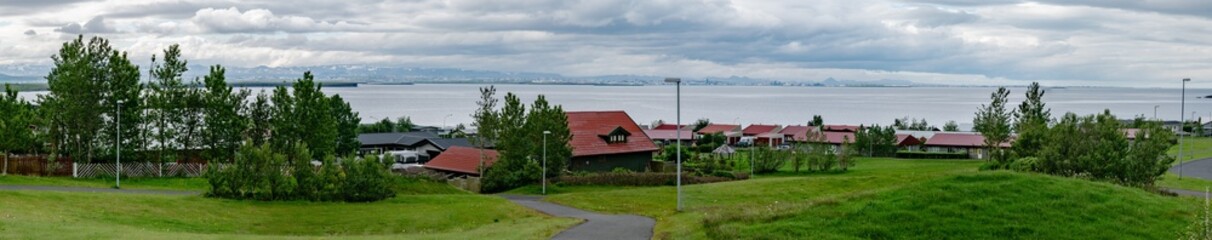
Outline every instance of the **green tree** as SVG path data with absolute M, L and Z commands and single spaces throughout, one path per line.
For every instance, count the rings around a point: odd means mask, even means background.
M 71 156 L 78 162 L 91 162 L 96 156 L 117 146 L 124 151 L 132 151 L 138 141 L 137 126 L 140 121 L 138 113 L 142 110 L 139 101 L 140 88 L 138 67 L 131 63 L 125 54 L 113 49 L 107 40 L 97 37 L 91 38 L 86 45 L 81 35 L 75 39 L 63 44 L 58 54 L 52 56 L 53 64 L 51 71 L 46 77 L 50 93 L 43 95 L 39 101 L 48 125 L 49 136 L 53 152 L 64 152 Z M 119 101 L 124 102 L 122 123 L 117 122 L 117 106 Z M 119 143 L 116 137 L 118 126 L 122 126 L 124 138 Z
M 395 132 L 395 123 L 388 118 L 385 118 L 377 122 L 366 124 L 360 124 L 358 127 L 358 133 L 380 133 Z
M 1026 99 L 1022 102 L 1014 113 L 1016 121 L 1014 125 L 1014 129 L 1018 134 L 1017 138 L 1012 146 L 1012 151 L 1019 157 L 1035 157 L 1042 147 L 1045 136 L 1048 129 L 1048 124 L 1051 118 L 1050 111 L 1045 105 L 1042 99 L 1045 91 L 1041 89 L 1038 82 L 1033 82 L 1028 88 L 1026 92 Z
M 823 118 L 819 115 L 815 115 L 812 117 L 812 121 L 809 124 L 809 126 L 823 126 Z
M 35 124 L 38 116 L 30 103 L 18 97 L 17 91 L 8 84 L 5 84 L 5 88 L 4 95 L 0 96 L 0 112 L 7 113 L 0 116 L 0 136 L 5 136 L 0 138 L 0 152 L 3 156 L 5 163 L 7 163 L 9 154 L 15 152 L 30 152 L 38 147 L 37 139 L 34 131 L 29 128 Z
M 327 101 L 332 105 L 328 108 L 332 111 L 331 115 L 334 117 L 336 130 L 336 154 L 341 155 L 349 155 L 355 153 L 361 145 L 357 138 L 358 134 L 357 130 L 361 119 L 356 112 L 352 110 L 351 106 L 338 95 L 334 95 Z
M 1102 114 L 1081 117 L 1068 112 L 1047 132 L 1043 146 L 1039 153 L 1037 169 L 1045 173 L 1063 176 L 1080 176 L 1092 179 L 1108 181 L 1124 185 L 1149 187 L 1164 174 L 1174 160 L 1166 152 L 1172 144 L 1173 133 L 1154 122 L 1142 127 L 1135 140 L 1129 141 L 1120 127 L 1118 120 L 1107 111 Z
M 320 156 L 326 156 L 335 154 L 338 146 L 338 138 L 343 128 L 349 128 L 349 124 L 339 124 L 332 108 L 331 99 L 321 91 L 322 86 L 314 81 L 314 76 L 309 72 L 305 72 L 302 78 L 296 80 L 289 91 L 284 87 L 276 88 L 271 98 L 275 110 L 271 121 L 273 126 L 271 143 L 279 151 L 286 151 L 293 148 L 294 143 L 298 141 L 306 144 L 312 148 L 313 154 Z
M 154 129 L 152 134 L 154 139 L 155 153 L 150 160 L 159 163 L 176 160 L 182 156 L 178 150 L 190 150 L 185 147 L 187 138 L 182 138 L 185 127 L 186 116 L 193 111 L 186 111 L 192 99 L 191 87 L 184 84 L 181 77 L 188 69 L 188 61 L 181 59 L 179 45 L 173 44 L 163 51 L 163 62 L 157 62 L 155 56 L 152 57 L 153 66 L 149 70 L 153 80 L 148 84 L 149 90 L 145 99 L 148 110 L 147 115 L 149 122 L 148 129 Z
M 400 116 L 402 117 L 398 117 L 394 127 L 396 133 L 397 132 L 410 132 L 416 126 L 412 121 L 410 117 L 406 116 Z
M 711 124 L 710 120 L 706 118 L 702 118 L 697 120 L 694 124 L 693 132 L 697 132 L 702 129 Z
M 272 119 L 275 109 L 270 104 L 269 96 L 263 91 L 257 95 L 254 101 L 248 102 L 241 115 L 247 120 L 249 125 L 242 135 L 255 146 L 260 146 L 266 144 L 272 131 L 274 122 Z
M 477 102 L 478 109 L 471 115 L 474 120 L 473 124 L 477 129 L 477 137 L 473 140 L 480 150 L 480 162 L 477 168 L 481 173 L 484 173 L 484 162 L 487 157 L 483 150 L 492 143 L 496 141 L 497 133 L 498 118 L 496 108 L 498 101 L 495 96 L 496 91 L 495 86 L 480 88 L 481 97 Z
M 973 122 L 975 130 L 983 135 L 984 139 L 984 145 L 989 155 L 989 159 L 994 161 L 1000 166 L 1008 166 L 1008 158 L 1000 145 L 1007 142 L 1011 133 L 1011 120 L 1012 116 L 1011 112 L 1006 109 L 1005 105 L 1010 91 L 1001 86 L 998 90 L 991 94 L 991 103 L 986 105 L 983 104 L 977 113 Z
M 547 177 L 552 178 L 559 177 L 567 167 L 568 161 L 572 156 L 572 147 L 568 144 L 572 137 L 570 129 L 568 128 L 567 115 L 560 105 L 551 106 L 543 95 L 539 95 L 537 99 L 532 103 L 530 110 L 526 117 L 525 128 L 531 143 L 540 143 L 529 150 L 532 155 L 537 156 L 534 158 L 542 162 L 543 146 L 546 145 L 546 155 Z M 544 139 L 544 131 L 550 132 Z
M 943 128 L 943 131 L 948 132 L 958 132 L 959 130 L 958 124 L 954 121 L 947 121 Z
M 207 158 L 213 161 L 230 162 L 239 149 L 251 122 L 240 114 L 245 111 L 245 101 L 251 93 L 247 90 L 235 91 L 225 80 L 225 69 L 221 66 L 215 65 L 210 68 L 209 74 L 203 78 L 205 90 L 204 96 L 204 120 L 205 128 L 203 140 L 207 150 Z

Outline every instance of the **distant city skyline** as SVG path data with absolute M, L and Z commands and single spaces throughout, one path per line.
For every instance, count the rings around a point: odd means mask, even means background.
M 626 75 L 649 76 L 676 76 L 691 79 L 734 76 L 781 81 L 821 81 L 828 78 L 863 81 L 901 80 L 924 84 L 959 85 L 1022 85 L 1034 81 L 1057 86 L 1177 87 L 1181 78 L 1195 79 L 1187 87 L 1212 88 L 1212 8 L 1212 2 L 1175 0 L 1137 1 L 1017 0 L 689 1 L 543 1 L 424 0 L 403 2 L 361 1 L 145 1 L 8 0 L 0 3 L 0 66 L 46 66 L 61 44 L 79 35 L 107 37 L 118 49 L 128 52 L 135 63 L 143 65 L 169 44 L 180 43 L 186 58 L 194 64 L 221 64 L 234 67 L 283 67 L 349 65 L 461 69 L 504 72 L 550 73 L 571 77 Z

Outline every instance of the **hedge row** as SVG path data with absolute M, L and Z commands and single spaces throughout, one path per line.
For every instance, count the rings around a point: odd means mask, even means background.
M 560 184 L 567 185 L 598 185 L 621 186 L 652 186 L 675 185 L 677 177 L 676 173 L 670 172 L 647 172 L 633 173 L 612 172 L 608 173 L 597 173 L 578 176 L 562 176 L 556 179 Z M 695 184 L 721 182 L 749 178 L 748 173 L 743 173 L 713 174 L 709 176 L 693 176 L 689 173 L 684 173 L 682 177 L 682 184 Z
M 966 153 L 961 152 L 957 153 L 931 152 L 901 151 L 896 153 L 896 158 L 913 159 L 968 159 L 971 157 Z

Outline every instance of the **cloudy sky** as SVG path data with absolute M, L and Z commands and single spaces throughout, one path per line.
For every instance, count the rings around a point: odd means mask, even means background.
M 859 80 L 902 79 L 925 83 L 958 84 L 1023 84 L 1034 80 L 1054 85 L 1173 87 L 1184 77 L 1195 78 L 1194 86 L 1212 87 L 1212 0 L 852 0 L 838 1 L 766 0 L 737 1 L 717 0 L 690 0 L 684 1 L 562 0 L 262 1 L 152 1 L 0 0 L 0 64 L 47 64 L 61 43 L 80 34 L 105 37 L 137 59 L 146 59 L 169 44 L 180 43 L 192 63 L 238 66 L 306 66 L 336 64 L 458 68 L 483 70 L 544 72 L 576 76 L 631 74 L 695 78 L 713 76 L 742 76 L 773 79 L 818 81 L 829 77 Z

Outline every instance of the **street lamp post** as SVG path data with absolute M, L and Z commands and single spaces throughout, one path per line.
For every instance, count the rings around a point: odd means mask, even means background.
M 1155 105 L 1153 115 L 1153 119 L 1156 120 L 1157 120 L 1157 113 L 1158 107 L 1161 105 Z
M 677 190 L 677 201 L 676 210 L 680 212 L 683 208 L 682 200 L 681 177 L 682 172 L 681 169 L 682 165 L 681 156 L 681 130 L 676 131 L 677 143 L 676 152 Z M 676 83 L 676 115 L 677 125 L 680 126 L 680 92 L 681 78 L 665 78 L 666 83 Z
M 116 179 L 115 188 L 120 188 L 120 184 L 121 170 L 122 170 L 120 158 L 121 152 L 121 111 L 123 103 L 123 100 L 118 100 L 117 103 L 116 123 L 117 133 L 116 132 L 117 140 L 115 145 L 116 153 Z
M 1185 124 L 1185 115 L 1183 114 L 1185 111 L 1185 83 L 1191 81 L 1190 78 L 1183 78 L 1182 81 L 1182 90 L 1180 104 L 1180 121 L 1178 130 L 1182 131 Z M 1182 179 L 1183 175 L 1183 141 L 1184 135 L 1180 135 L 1179 143 L 1179 147 L 1178 160 L 1180 162 L 1179 169 L 1179 179 Z
M 542 174 L 542 194 L 545 195 L 546 193 L 546 184 L 547 180 L 546 175 L 547 169 L 546 165 L 547 161 L 546 159 L 547 151 L 547 136 L 552 133 L 549 131 L 543 131 L 543 143 L 542 169 L 543 167 Z

